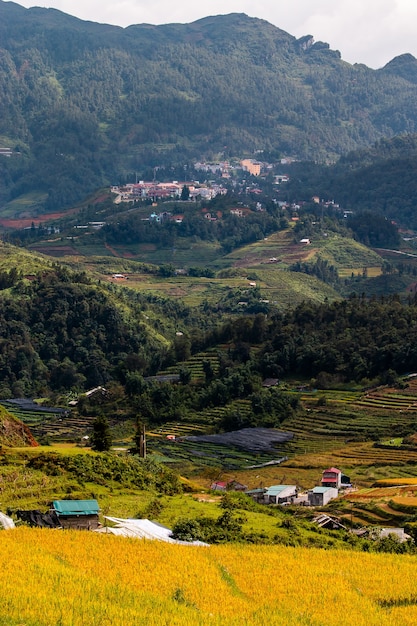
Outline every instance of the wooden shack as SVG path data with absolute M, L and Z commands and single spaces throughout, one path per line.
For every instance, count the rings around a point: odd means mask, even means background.
M 99 506 L 97 500 L 57 500 L 52 503 L 52 509 L 57 515 L 62 528 L 69 528 L 81 530 L 94 530 L 98 528 L 99 524 Z

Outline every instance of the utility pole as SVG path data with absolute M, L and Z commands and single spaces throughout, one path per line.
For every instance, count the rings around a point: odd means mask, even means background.
M 139 441 L 139 457 L 145 459 L 146 457 L 146 435 L 145 426 L 146 425 L 142 424 Z

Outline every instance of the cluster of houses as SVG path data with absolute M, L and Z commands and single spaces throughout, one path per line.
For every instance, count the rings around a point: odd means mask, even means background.
M 260 504 L 276 506 L 296 505 L 316 507 L 323 507 L 338 496 L 340 491 L 351 487 L 350 478 L 335 467 L 330 467 L 323 471 L 320 485 L 314 487 L 302 494 L 296 485 L 274 485 L 267 488 L 248 489 L 247 486 L 233 480 L 228 482 L 216 482 L 211 485 L 211 489 L 217 491 L 226 491 L 231 490 L 244 492 Z M 366 537 L 372 540 L 382 539 L 394 535 L 400 543 L 412 540 L 411 536 L 404 532 L 404 528 L 378 527 L 349 528 L 343 524 L 343 520 L 330 516 L 323 512 L 319 512 L 312 521 L 319 527 L 334 530 L 348 530 L 359 537 Z
M 172 538 L 172 531 L 164 526 L 146 519 L 121 519 L 104 516 L 106 521 L 105 526 L 101 524 L 99 516 L 100 510 L 97 500 L 55 500 L 48 511 L 44 513 L 38 510 L 19 510 L 15 512 L 17 518 L 30 526 L 59 529 L 87 530 L 130 537 L 161 540 L 173 543 L 182 543 L 198 545 L 209 545 L 194 541 L 178 541 Z M 322 507 L 338 496 L 340 490 L 351 486 L 349 478 L 336 468 L 332 467 L 323 471 L 321 484 L 311 489 L 306 493 L 300 493 L 296 485 L 275 485 L 270 487 L 248 490 L 247 486 L 234 480 L 227 482 L 216 481 L 211 486 L 212 490 L 223 492 L 230 490 L 245 492 L 257 502 L 267 505 L 300 505 L 316 507 Z M 411 540 L 410 536 L 404 532 L 404 528 L 370 528 L 348 529 L 341 520 L 320 512 L 313 520 L 319 527 L 335 530 L 348 530 L 361 537 L 367 537 L 374 540 L 394 535 L 400 543 Z M 16 528 L 12 518 L 0 512 L 0 529 L 9 530 Z M 111 522 L 112 526 L 107 526 L 107 521 Z
M 180 199 L 184 186 L 188 189 L 188 200 L 210 200 L 218 195 L 223 195 L 227 193 L 227 189 L 222 183 L 222 179 L 231 179 L 233 170 L 242 170 L 251 176 L 258 177 L 271 171 L 274 166 L 269 163 L 247 158 L 233 164 L 228 161 L 208 162 L 195 162 L 194 170 L 212 174 L 217 179 L 201 183 L 195 180 L 182 182 L 176 181 L 167 182 L 147 181 L 142 180 L 138 182 L 111 186 L 111 192 L 116 195 L 114 201 L 117 205 L 122 202 L 133 202 L 145 199 L 151 199 L 154 203 L 159 200 Z M 289 176 L 285 174 L 279 174 L 274 177 L 274 182 L 276 186 L 289 181 Z M 245 190 L 255 193 L 261 193 L 260 189 L 255 185 Z M 293 158 L 281 159 L 283 165 L 293 162 Z M 239 184 L 236 179 L 233 184 Z
M 121 186 L 111 186 L 111 192 L 116 195 L 114 202 L 116 204 L 123 202 L 134 202 L 139 200 L 150 199 L 155 203 L 159 200 L 180 199 L 184 185 L 188 191 L 188 198 L 190 201 L 201 200 L 210 200 L 218 195 L 226 195 L 227 189 L 221 185 L 213 183 L 211 186 L 197 184 L 196 182 L 184 182 L 180 183 L 176 181 L 162 183 L 141 181 L 137 183 L 131 183 Z
M 211 489 L 218 491 L 237 490 L 243 491 L 257 502 L 262 504 L 271 505 L 292 505 L 314 506 L 321 507 L 326 505 L 332 500 L 338 497 L 340 489 L 351 487 L 350 479 L 337 468 L 331 467 L 323 471 L 322 475 L 321 484 L 312 488 L 305 493 L 301 493 L 299 489 L 296 485 L 275 485 L 268 487 L 262 487 L 250 490 L 245 486 L 235 481 L 231 481 L 227 483 L 217 481 L 211 485 Z

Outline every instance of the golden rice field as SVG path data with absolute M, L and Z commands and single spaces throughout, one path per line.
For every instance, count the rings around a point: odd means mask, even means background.
M 375 481 L 375 485 L 383 487 L 385 486 L 389 487 L 390 486 L 399 486 L 403 485 L 408 486 L 415 486 L 417 489 L 417 478 L 413 477 L 414 478 L 407 478 L 399 477 L 401 478 L 384 479 Z
M 178 625 L 251 626 L 279 625 L 292 626 L 411 626 L 417 623 L 417 597 L 415 581 L 417 557 L 409 556 L 281 547 L 231 545 L 204 547 L 181 546 L 84 532 L 21 528 L 0 532 L 0 564 L 2 575 L 0 590 L 0 626 L 137 626 L 174 626 Z

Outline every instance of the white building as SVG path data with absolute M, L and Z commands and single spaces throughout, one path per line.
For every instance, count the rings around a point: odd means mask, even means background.
M 282 504 L 286 502 L 292 502 L 293 499 L 297 497 L 297 489 L 296 485 L 277 485 L 269 487 L 265 492 L 264 495 L 264 502 L 267 504 Z
M 324 506 L 330 501 L 338 497 L 338 489 L 331 487 L 318 487 L 318 486 L 308 491 L 308 501 L 311 506 Z

